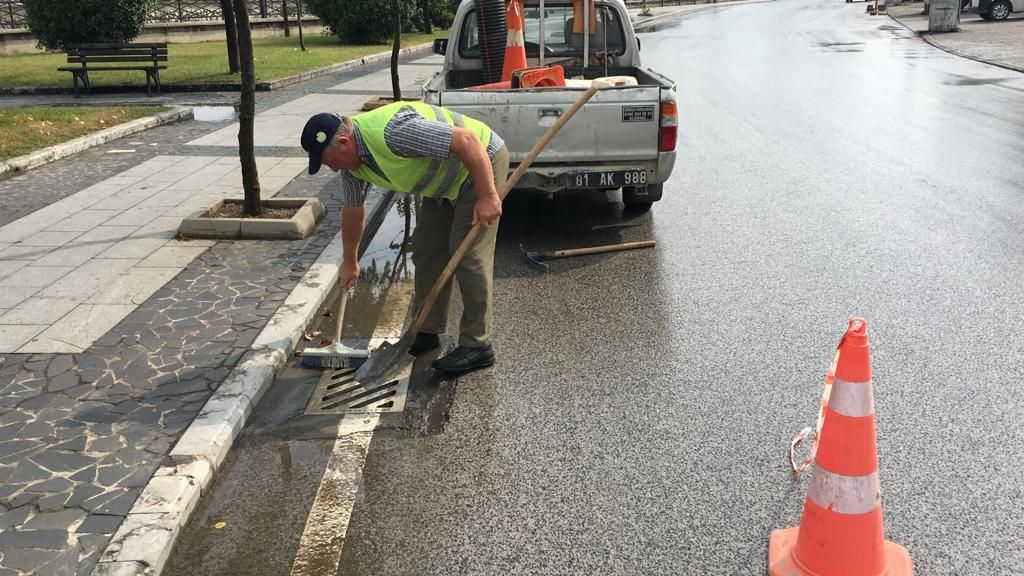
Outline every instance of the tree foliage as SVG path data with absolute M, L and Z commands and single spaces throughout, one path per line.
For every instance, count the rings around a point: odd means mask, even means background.
M 382 3 L 381 0 L 305 0 L 304 4 L 312 14 L 318 17 L 331 32 L 343 42 L 354 44 L 379 44 L 388 42 L 393 37 L 393 25 L 392 14 L 388 7 L 389 2 Z M 401 29 L 404 33 L 420 30 L 426 30 L 422 9 L 423 0 L 400 0 L 402 19 Z M 450 26 L 452 18 L 448 0 L 430 0 L 431 25 L 444 28 Z
M 147 14 L 155 0 L 24 0 L 28 28 L 38 40 L 41 47 L 51 50 L 64 50 L 73 45 L 84 43 L 130 42 L 140 34 L 143 29 Z

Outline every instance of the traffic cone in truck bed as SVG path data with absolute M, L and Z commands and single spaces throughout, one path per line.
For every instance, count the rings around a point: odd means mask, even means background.
M 908 550 L 884 539 L 869 349 L 866 322 L 863 318 L 853 318 L 840 344 L 834 379 L 825 414 L 810 484 L 799 526 L 773 531 L 770 537 L 768 568 L 769 576 L 913 576 L 912 562 Z
M 566 85 L 563 66 L 558 65 L 541 67 L 527 68 L 513 72 L 512 81 L 512 88 L 558 87 L 563 87 Z
M 524 32 L 522 14 L 518 0 L 511 0 L 508 7 L 506 20 L 507 24 L 507 39 L 501 81 L 510 81 L 515 70 L 526 68 L 527 64 L 525 49 Z

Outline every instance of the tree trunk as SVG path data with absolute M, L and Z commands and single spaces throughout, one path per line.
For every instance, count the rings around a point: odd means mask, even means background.
M 391 73 L 394 101 L 398 102 L 401 98 L 401 93 L 398 70 L 399 53 L 401 44 L 401 14 L 399 0 L 392 0 L 392 5 L 394 28 L 394 33 L 393 46 L 391 60 Z
M 423 31 L 427 34 L 432 34 L 432 27 L 431 0 L 422 0 L 422 4 L 421 8 L 424 24 L 424 29 Z
M 284 28 L 284 37 L 290 37 L 290 31 L 288 9 L 288 0 L 282 0 L 282 13 Z
M 240 67 L 239 60 L 236 21 L 230 0 L 220 0 L 221 8 L 224 20 L 229 68 L 229 74 L 238 74 Z
M 302 23 L 302 4 L 303 0 L 296 0 L 297 8 L 297 21 L 299 37 L 301 51 L 307 51 L 304 43 Z
M 247 0 L 233 0 L 234 10 L 238 25 L 238 38 L 241 69 L 240 126 L 238 135 L 240 159 L 244 192 L 244 216 L 258 216 L 262 211 L 259 180 L 254 147 L 255 85 L 254 58 L 248 11 Z

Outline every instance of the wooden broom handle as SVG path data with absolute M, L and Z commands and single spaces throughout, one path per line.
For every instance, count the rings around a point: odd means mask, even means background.
M 500 201 L 504 199 L 536 158 L 559 131 L 588 100 L 598 91 L 599 87 L 595 81 L 565 113 L 551 126 L 534 146 L 498 192 Z M 447 265 L 428 294 L 410 330 L 411 333 L 418 333 L 446 283 L 450 280 L 456 268 L 481 232 L 483 226 L 478 223 L 471 228 L 450 259 Z
M 588 247 L 587 248 L 571 249 L 543 252 L 538 253 L 539 256 L 546 259 L 553 259 L 611 252 L 655 247 L 657 241 L 639 241 L 618 244 Z

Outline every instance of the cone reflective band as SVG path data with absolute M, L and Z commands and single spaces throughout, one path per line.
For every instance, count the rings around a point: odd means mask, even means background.
M 903 576 L 913 574 L 911 559 L 906 549 L 884 539 L 869 348 L 866 322 L 861 318 L 854 318 L 840 344 L 835 374 L 824 415 L 811 481 L 799 527 L 773 531 L 770 538 L 768 571 L 771 576 Z
M 507 39 L 501 81 L 510 81 L 514 71 L 528 67 L 525 48 L 524 32 L 522 14 L 518 0 L 512 0 L 509 4 L 506 17 L 507 27 Z

